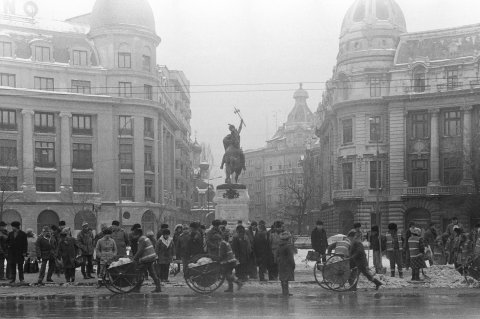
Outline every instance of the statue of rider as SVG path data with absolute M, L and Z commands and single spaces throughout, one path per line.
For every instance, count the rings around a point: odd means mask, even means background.
M 240 147 L 240 134 L 242 130 L 244 123 L 242 118 L 239 127 L 238 131 L 233 124 L 229 124 L 228 127 L 229 125 L 230 134 L 227 135 L 223 140 L 224 147 L 225 151 L 231 146 L 236 149 L 240 151 L 238 152 L 240 157 L 241 163 L 243 163 L 243 168 L 245 171 L 245 156 L 242 151 Z M 220 169 L 223 169 L 226 161 L 226 152 L 223 157 Z

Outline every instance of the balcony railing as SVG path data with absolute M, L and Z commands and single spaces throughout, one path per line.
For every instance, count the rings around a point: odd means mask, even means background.
M 363 198 L 364 194 L 364 189 L 349 189 L 345 190 L 334 190 L 333 192 L 333 196 L 334 200 L 345 199 L 354 199 Z
M 468 185 L 454 185 L 452 186 L 436 186 L 414 187 L 409 187 L 405 188 L 403 194 L 407 196 L 435 195 L 458 195 L 469 194 L 474 193 L 474 186 Z

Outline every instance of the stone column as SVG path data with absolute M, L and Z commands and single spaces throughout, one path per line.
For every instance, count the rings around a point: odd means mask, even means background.
M 71 113 L 65 112 L 60 112 L 61 125 L 60 148 L 60 155 L 61 170 L 60 168 L 61 178 L 60 191 L 63 193 L 72 191 L 72 169 L 71 146 L 71 139 L 70 120 L 72 116 Z
M 23 122 L 23 131 L 22 135 L 23 147 L 23 181 L 22 188 L 24 193 L 28 193 L 33 196 L 35 196 L 34 164 L 34 140 L 33 133 L 34 125 L 33 121 L 34 111 L 32 110 L 22 110 Z
M 430 180 L 427 186 L 440 186 L 439 173 L 440 165 L 439 143 L 440 139 L 439 124 L 439 108 L 434 108 L 429 110 L 431 117 L 430 155 Z
M 159 172 L 161 172 L 160 168 L 158 167 L 160 166 L 159 159 L 159 143 L 161 140 L 160 138 L 158 121 L 155 118 L 153 122 L 154 130 L 154 136 L 153 151 L 152 149 L 153 155 L 153 161 L 155 169 L 154 182 L 154 199 L 155 203 L 161 203 L 161 198 L 159 194 L 161 194 L 161 187 L 159 181 Z
M 135 202 L 145 202 L 145 181 L 144 158 L 144 150 L 145 152 L 144 143 L 144 118 L 141 116 L 134 116 L 133 118 L 134 124 L 133 126 L 134 130 L 133 134 L 134 136 L 133 142 L 134 141 L 133 149 L 134 153 L 134 164 L 133 166 L 135 175 L 134 184 L 134 194 Z
M 159 151 L 158 149 L 159 154 L 158 158 L 159 158 L 158 166 L 159 174 L 159 191 L 158 191 L 160 198 L 159 197 L 159 202 L 163 205 L 165 205 L 165 164 L 164 166 L 165 160 L 165 154 L 164 156 L 165 145 L 164 126 L 162 120 L 160 120 L 159 123 L 159 136 L 158 140 L 159 146 Z
M 462 106 L 463 116 L 463 148 L 464 152 L 462 155 L 465 157 L 463 161 L 463 178 L 461 184 L 464 185 L 473 185 L 473 182 L 470 165 L 471 158 L 472 144 L 472 114 L 473 106 Z

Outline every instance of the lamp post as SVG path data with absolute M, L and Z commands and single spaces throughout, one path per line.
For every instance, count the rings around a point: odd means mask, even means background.
M 382 231 L 381 222 L 381 214 L 379 208 L 380 186 L 380 172 L 379 165 L 380 167 L 379 152 L 379 148 L 380 132 L 377 131 L 379 127 L 375 126 L 374 127 L 374 133 L 376 144 L 376 163 L 375 167 L 376 171 L 376 203 L 375 210 L 376 218 L 376 222 L 378 226 L 379 232 L 378 230 L 379 249 L 381 254 L 381 233 L 382 235 L 381 229 Z M 371 126 L 375 119 L 371 117 L 370 120 L 370 124 Z
M 119 130 L 118 145 L 118 151 L 119 171 L 118 183 L 119 191 L 119 219 L 120 227 L 124 226 L 123 225 L 122 206 L 122 201 L 121 170 L 122 170 L 121 165 L 121 137 L 125 128 L 127 127 L 127 125 L 132 123 L 132 119 L 131 115 L 129 118 L 122 126 Z M 133 134 L 133 129 L 132 131 L 132 136 Z

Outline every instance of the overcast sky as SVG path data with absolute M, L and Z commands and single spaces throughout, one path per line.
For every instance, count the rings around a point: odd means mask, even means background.
M 309 105 L 312 112 L 317 108 L 325 82 L 331 75 L 336 59 L 340 26 L 346 11 L 354 0 L 149 0 L 155 13 L 157 33 L 162 39 L 158 52 L 157 62 L 170 68 L 183 70 L 191 82 L 192 136 L 211 144 L 218 166 L 223 152 L 222 139 L 227 133 L 227 123 L 239 124 L 233 110 L 234 106 L 241 110 L 247 126 L 242 133 L 243 149 L 261 148 L 268 137 L 272 136 L 276 127 L 286 120 L 287 113 L 293 106 L 293 94 L 299 82 L 318 82 L 304 84 L 310 95 Z M 408 31 L 411 32 L 480 23 L 480 1 L 474 0 L 397 0 L 405 15 Z M 61 20 L 91 11 L 95 0 L 35 0 L 39 7 L 39 16 Z M 217 91 L 251 91 L 247 92 L 221 92 Z M 284 84 L 269 84 L 265 83 L 288 83 Z M 234 86 L 226 84 L 242 84 Z

